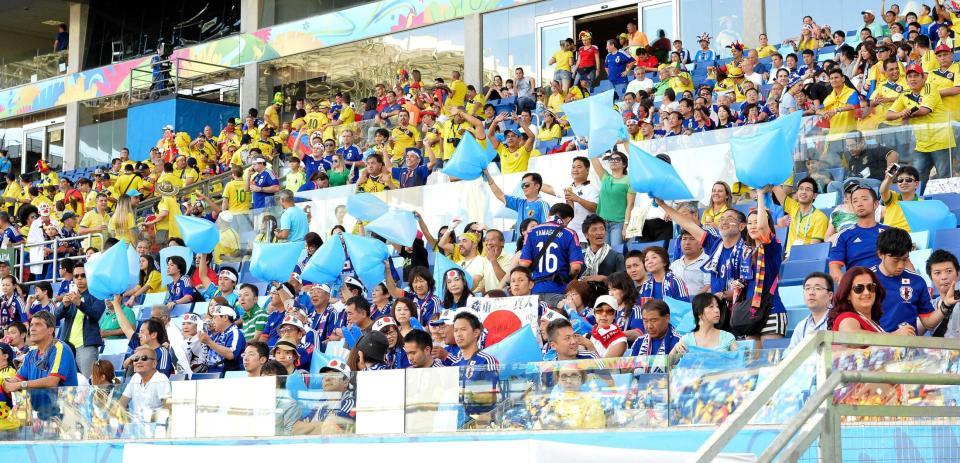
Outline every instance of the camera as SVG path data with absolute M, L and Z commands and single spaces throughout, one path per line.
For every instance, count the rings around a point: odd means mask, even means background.
M 446 141 L 448 143 L 453 144 L 454 147 L 457 147 L 461 139 L 459 138 L 447 138 Z
M 901 166 L 897 163 L 893 163 L 887 170 L 887 174 L 893 176 L 898 172 Z

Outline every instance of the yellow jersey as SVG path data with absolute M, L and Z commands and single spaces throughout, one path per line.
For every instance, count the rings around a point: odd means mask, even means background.
M 159 231 L 169 231 L 168 238 L 180 237 L 182 236 L 176 222 L 175 217 L 181 215 L 181 211 L 180 206 L 175 197 L 167 196 L 162 196 L 160 201 L 157 206 L 158 212 L 167 211 L 168 213 L 167 217 L 156 223 L 156 229 Z
M 571 63 L 573 59 L 573 51 L 561 49 L 553 54 L 553 59 L 556 61 L 555 68 L 556 71 L 564 71 L 571 72 Z
M 95 209 L 89 209 L 81 219 L 77 228 L 98 229 L 108 223 L 109 217 L 105 210 L 103 213 L 99 212 Z M 95 247 L 102 250 L 103 241 L 99 236 L 95 235 L 86 240 L 84 247 Z M 105 229 L 104 234 L 108 236 L 108 233 Z
M 885 207 L 883 221 L 884 225 L 892 227 L 900 228 L 908 232 L 912 231 L 904 215 L 900 204 L 903 200 L 901 193 L 890 191 L 887 197 L 882 199 Z M 912 201 L 917 201 L 921 200 L 918 195 Z
M 953 63 L 945 70 L 940 70 L 939 68 L 928 73 L 926 82 L 940 90 L 953 87 L 960 86 L 960 63 Z M 949 96 L 940 96 L 948 112 L 948 118 L 952 121 L 960 119 L 960 95 L 953 95 Z
M 841 139 L 857 127 L 856 111 L 852 110 L 838 112 L 830 118 L 830 128 L 828 134 L 827 141 L 835 141 Z M 823 109 L 830 111 L 838 111 L 845 106 L 850 105 L 859 106 L 859 96 L 856 90 L 844 85 L 839 92 L 832 89 L 823 102 Z
M 223 196 L 227 198 L 228 204 L 227 210 L 233 214 L 249 212 L 250 209 L 251 195 L 246 189 L 246 185 L 242 180 L 236 179 L 228 182 L 224 187 Z
M 890 110 L 896 112 L 923 107 L 930 109 L 930 113 L 924 116 L 912 117 L 908 119 L 909 124 L 913 129 L 916 141 L 915 150 L 919 152 L 927 153 L 956 147 L 952 128 L 949 123 L 947 110 L 939 94 L 939 89 L 926 82 L 918 94 L 911 90 L 900 96 L 898 100 L 894 102 Z
M 463 106 L 466 97 L 467 87 L 463 81 L 458 79 L 452 82 L 449 87 L 451 91 L 446 101 L 445 106 L 449 107 L 458 106 Z
M 798 245 L 813 244 L 814 239 L 824 241 L 827 229 L 829 225 L 829 219 L 824 213 L 815 207 L 811 207 L 811 211 L 806 214 L 802 213 L 800 203 L 791 197 L 786 197 L 783 206 L 784 211 L 791 219 L 787 237 L 786 250 L 787 254 L 793 245 Z
M 501 166 L 501 170 L 503 174 L 508 174 L 521 172 L 525 172 L 528 167 L 528 163 L 531 153 L 522 145 L 514 151 L 510 151 L 505 143 L 501 143 L 496 150 L 500 154 Z
M 391 132 L 391 137 L 393 144 L 392 153 L 391 157 L 394 165 L 402 164 L 407 148 L 415 147 L 421 140 L 421 133 L 413 124 L 406 127 L 394 127 Z

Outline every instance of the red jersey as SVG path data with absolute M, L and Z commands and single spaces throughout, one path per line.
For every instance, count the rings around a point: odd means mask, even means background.
M 597 45 L 590 45 L 589 47 L 585 46 L 581 46 L 578 50 L 577 68 L 588 68 L 596 66 L 596 57 L 599 52 Z

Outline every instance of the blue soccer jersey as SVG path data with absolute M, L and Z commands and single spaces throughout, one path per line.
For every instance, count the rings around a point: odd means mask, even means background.
M 6 299 L 0 300 L 0 327 L 5 328 L 14 322 L 19 322 L 26 323 L 28 319 L 26 312 L 24 309 L 23 304 L 18 295 L 14 294 L 10 299 Z
M 880 261 L 877 252 L 876 245 L 879 234 L 889 227 L 881 224 L 877 224 L 867 229 L 856 225 L 840 232 L 829 253 L 828 262 L 841 264 L 847 269 L 857 266 L 870 268 L 878 265 Z
M 267 336 L 268 340 L 267 339 L 268 346 L 272 349 L 280 337 L 279 328 L 285 318 L 286 312 L 284 311 L 277 311 L 269 313 L 262 332 L 262 335 Z
M 191 284 L 189 276 L 181 276 L 179 279 L 167 285 L 167 302 L 175 302 L 186 296 L 190 296 L 191 300 L 195 299 L 195 291 Z
M 701 240 L 701 244 L 708 258 L 702 267 L 702 271 L 710 274 L 711 282 L 711 293 L 726 291 L 729 280 L 737 279 L 739 275 L 739 264 L 741 257 L 746 251 L 746 246 L 741 238 L 733 247 L 725 247 L 722 238 L 717 230 L 712 227 L 707 227 Z
M 29 351 L 20 367 L 17 374 L 17 378 L 22 381 L 30 381 L 53 376 L 58 378 L 60 387 L 78 385 L 76 364 L 74 354 L 66 344 L 58 340 L 54 340 L 44 353 L 35 348 Z M 60 414 L 57 402 L 57 389 L 39 388 L 28 390 L 32 407 L 40 419 L 46 420 Z
M 533 265 L 532 270 L 535 285 L 533 289 L 533 294 L 558 293 L 565 293 L 566 284 L 571 278 L 570 272 L 573 265 L 583 263 L 583 252 L 580 246 L 577 234 L 573 231 L 566 227 L 551 241 L 551 237 L 555 234 L 558 226 L 563 227 L 560 222 L 548 222 L 534 228 L 529 232 L 520 256 L 521 265 L 529 266 Z M 537 258 L 546 245 L 546 249 L 534 266 L 533 260 Z
M 265 170 L 253 176 L 253 181 L 256 186 L 263 188 L 279 185 L 277 178 L 269 170 Z M 273 197 L 275 193 L 253 192 L 252 197 L 252 205 L 253 209 L 259 209 L 267 207 L 267 198 Z
M 461 357 L 452 365 L 460 368 L 461 403 L 464 404 L 464 409 L 467 414 L 479 414 L 491 411 L 496 405 L 496 399 L 490 403 L 478 403 L 467 398 L 477 394 L 497 394 L 499 382 L 499 363 L 493 356 L 482 351 L 475 354 L 470 358 L 466 359 Z
M 539 198 L 533 201 L 529 201 L 525 198 L 521 197 L 506 195 L 504 199 L 506 207 L 517 212 L 518 216 L 517 220 L 514 226 L 515 236 L 520 236 L 521 229 L 519 230 L 520 223 L 529 218 L 533 219 L 540 223 L 546 222 L 548 218 L 548 213 L 550 206 L 543 200 Z
M 230 348 L 233 354 L 233 359 L 229 360 L 225 359 L 213 349 L 208 349 L 206 360 L 207 372 L 219 372 L 236 370 L 240 363 L 240 356 L 246 346 L 246 342 L 239 327 L 232 325 L 223 332 L 211 335 L 212 341 L 217 344 Z
M 171 349 L 161 346 L 155 349 L 155 352 L 157 360 L 157 371 L 169 377 L 170 375 L 174 373 L 174 360 Z
M 877 265 L 871 268 L 877 277 L 886 294 L 882 302 L 882 309 L 883 313 L 878 324 L 887 332 L 896 331 L 901 323 L 907 323 L 916 328 L 917 317 L 924 317 L 933 312 L 934 309 L 926 283 L 920 275 L 909 270 L 905 270 L 898 276 L 886 276 Z
M 422 326 L 428 326 L 433 314 L 441 310 L 442 302 L 434 293 L 430 292 L 421 298 L 412 292 L 404 291 L 404 297 L 412 300 L 417 305 L 417 312 L 416 317 L 420 322 Z

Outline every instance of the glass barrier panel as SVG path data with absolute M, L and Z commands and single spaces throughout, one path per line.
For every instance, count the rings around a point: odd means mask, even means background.
M 960 369 L 960 351 L 940 349 L 877 347 L 847 348 L 834 351 L 834 369 L 842 371 L 862 371 L 912 373 L 957 374 Z M 956 406 L 960 393 L 960 387 L 954 386 L 901 384 L 853 383 L 840 386 L 834 393 L 834 403 L 848 405 L 930 406 Z

